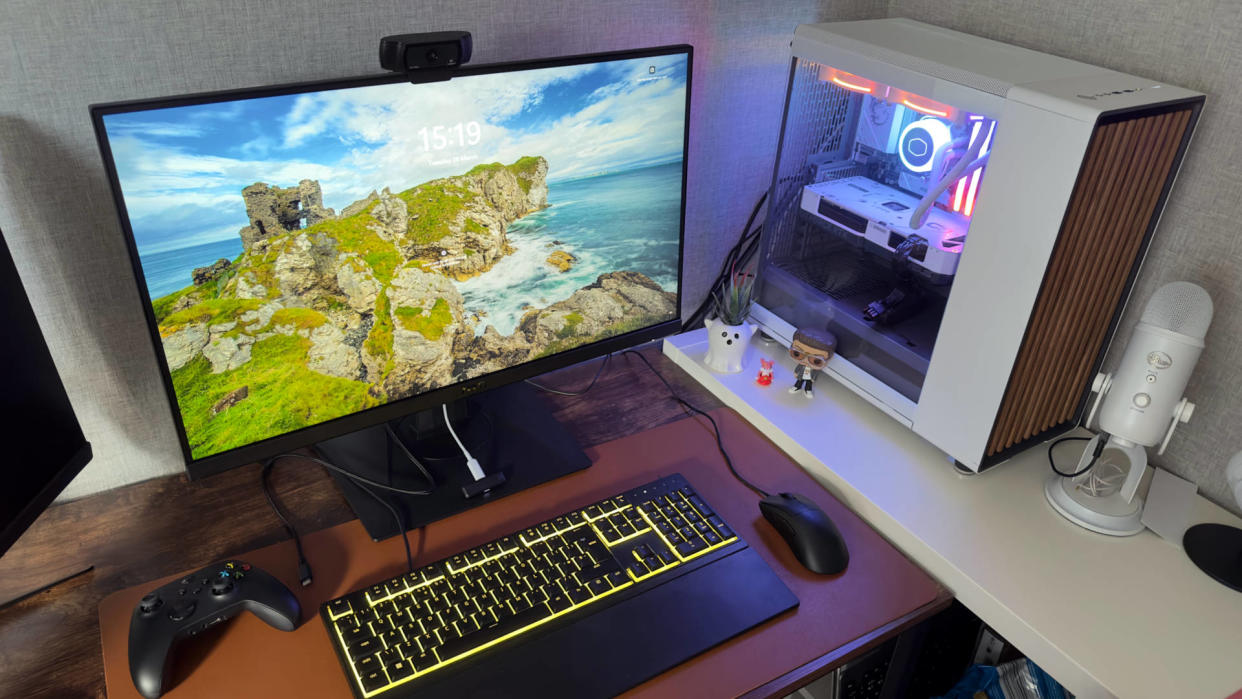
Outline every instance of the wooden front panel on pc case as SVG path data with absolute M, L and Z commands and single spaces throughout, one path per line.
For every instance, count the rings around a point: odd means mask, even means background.
M 984 466 L 993 464 L 1080 417 L 1086 391 L 1106 349 L 1106 341 L 1119 316 L 1122 301 L 1132 283 L 1188 139 L 1200 102 L 1146 109 L 1138 113 L 1102 118 L 1091 139 L 985 451 Z

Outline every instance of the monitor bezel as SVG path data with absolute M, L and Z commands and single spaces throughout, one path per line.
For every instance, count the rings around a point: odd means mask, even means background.
M 451 78 L 681 54 L 687 57 L 679 229 L 677 298 L 675 316 L 669 320 L 460 382 L 197 459 L 192 454 L 159 330 L 103 120 L 105 116 L 228 101 L 409 82 L 405 75 L 385 74 L 198 93 L 171 97 L 122 101 L 90 105 L 90 114 L 146 319 L 151 346 L 154 351 L 188 474 L 192 480 L 269 458 L 339 436 L 387 422 L 427 408 L 532 377 L 680 331 L 684 281 L 685 226 L 693 63 L 693 46 L 682 44 L 638 49 L 478 65 L 465 65 L 451 71 Z

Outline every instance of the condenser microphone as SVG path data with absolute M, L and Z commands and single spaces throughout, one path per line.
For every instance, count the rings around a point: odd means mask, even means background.
M 1098 409 L 1100 433 L 1088 442 L 1074 475 L 1058 472 L 1045 483 L 1045 495 L 1053 508 L 1072 521 L 1093 531 L 1116 536 L 1128 536 L 1142 531 L 1143 499 L 1136 494 L 1148 464 L 1146 448 L 1160 443 L 1158 453 L 1162 453 L 1178 424 L 1189 421 L 1195 406 L 1182 395 L 1204 346 L 1204 339 L 1213 315 L 1213 303 L 1205 290 L 1189 282 L 1174 282 L 1159 288 L 1150 299 L 1126 347 L 1116 374 L 1098 374 L 1091 390 L 1098 395 L 1085 424 L 1088 428 Z
M 1158 289 L 1150 299 L 1127 345 L 1118 369 L 1111 382 L 1100 409 L 1099 424 L 1101 430 L 1120 440 L 1143 446 L 1154 446 L 1162 440 L 1182 401 L 1184 389 L 1204 347 L 1204 339 L 1213 315 L 1213 304 L 1207 292 L 1198 285 L 1187 282 L 1172 282 Z

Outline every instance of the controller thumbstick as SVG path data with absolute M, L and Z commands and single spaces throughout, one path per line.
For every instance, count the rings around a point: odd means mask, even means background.
M 148 594 L 142 598 L 139 605 L 139 609 L 144 613 L 151 613 L 160 607 L 163 603 L 162 599 L 154 592 Z
M 234 581 L 232 577 L 223 575 L 213 580 L 211 590 L 213 595 L 218 596 L 226 594 L 230 592 L 234 589 Z
M 180 622 L 192 615 L 197 607 L 194 601 L 182 601 L 174 605 L 169 613 L 169 618 L 175 622 Z

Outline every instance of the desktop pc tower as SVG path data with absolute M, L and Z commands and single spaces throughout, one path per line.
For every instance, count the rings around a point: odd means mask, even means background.
M 839 347 L 825 371 L 973 471 L 979 471 L 1080 421 L 1091 381 L 1105 354 L 1190 139 L 1205 96 L 1181 88 L 901 18 L 800 26 L 794 35 L 789 86 L 758 271 L 759 289 L 751 320 L 787 346 L 795 329 L 813 327 L 834 333 Z

